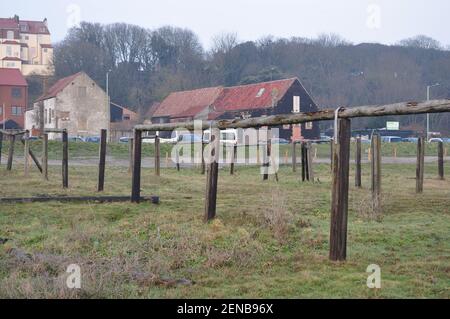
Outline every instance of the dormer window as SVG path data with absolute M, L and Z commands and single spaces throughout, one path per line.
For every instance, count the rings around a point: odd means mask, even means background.
M 7 39 L 10 40 L 14 40 L 14 31 L 7 31 Z
M 21 32 L 27 32 L 28 30 L 28 25 L 20 25 L 20 28 Z
M 258 98 L 262 97 L 262 96 L 264 93 L 265 92 L 265 88 L 261 88 L 256 96 Z

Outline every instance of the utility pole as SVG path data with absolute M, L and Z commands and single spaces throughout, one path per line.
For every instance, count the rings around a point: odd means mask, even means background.
M 429 141 L 430 137 L 430 115 L 431 114 L 427 113 L 427 132 L 426 136 L 427 138 L 427 142 Z M 440 83 L 435 83 L 437 84 L 429 85 L 427 87 L 427 101 L 430 101 L 430 90 L 432 87 L 436 87 L 440 85 Z

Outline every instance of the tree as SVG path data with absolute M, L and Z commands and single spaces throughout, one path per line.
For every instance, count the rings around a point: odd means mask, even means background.
M 399 43 L 400 46 L 418 48 L 425 49 L 429 49 L 442 50 L 442 46 L 439 41 L 436 40 L 430 37 L 423 35 L 419 35 L 414 37 L 402 40 Z

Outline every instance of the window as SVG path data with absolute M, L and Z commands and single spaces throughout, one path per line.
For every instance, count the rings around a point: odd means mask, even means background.
M 63 121 L 70 121 L 70 112 L 61 112 L 57 114 L 60 114 L 60 120 Z
M 27 32 L 28 30 L 28 25 L 20 25 L 20 28 L 21 32 Z
M 293 113 L 300 113 L 300 96 L 294 96 L 293 99 Z
M 7 39 L 9 40 L 13 40 L 14 38 L 14 31 L 7 31 Z
M 25 40 L 28 41 L 29 40 L 29 36 L 25 36 Z
M 15 116 L 19 116 L 23 114 L 23 108 L 18 106 L 12 106 L 11 114 Z
M 308 130 L 312 130 L 313 128 L 313 122 L 307 122 L 305 125 L 305 129 Z
M 11 94 L 13 98 L 21 98 L 22 96 L 22 89 L 20 88 L 12 88 L 12 90 Z
M 85 98 L 87 94 L 87 90 L 86 87 L 78 87 L 78 97 L 81 98 Z
M 265 90 L 265 88 L 261 88 L 256 96 L 258 98 L 259 98 L 264 94 Z
M 44 53 L 47 53 L 49 51 L 47 50 L 49 49 L 45 48 L 43 49 Z
M 8 57 L 12 56 L 12 47 L 10 46 L 6 46 L 6 56 L 10 56 Z
M 6 64 L 6 68 L 15 68 L 15 63 L 13 62 L 9 62 Z

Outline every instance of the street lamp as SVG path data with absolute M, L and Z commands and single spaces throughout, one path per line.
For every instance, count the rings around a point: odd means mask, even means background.
M 427 141 L 429 140 L 430 136 L 430 115 L 431 114 L 427 113 Z M 433 86 L 434 87 L 440 86 L 440 83 L 435 83 L 437 84 L 429 85 L 427 87 L 427 101 L 430 101 L 430 90 Z

